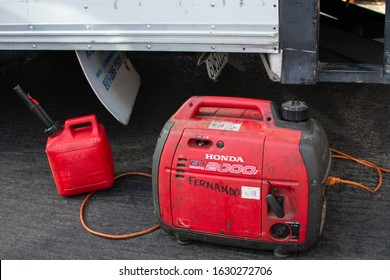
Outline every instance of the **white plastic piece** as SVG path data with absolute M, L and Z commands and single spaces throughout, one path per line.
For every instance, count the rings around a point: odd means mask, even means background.
M 106 108 L 117 120 L 123 124 L 128 124 L 134 103 L 141 83 L 141 79 L 137 72 L 124 52 L 108 51 L 76 51 L 76 53 L 84 73 L 92 88 L 99 99 Z
M 282 63 L 283 55 L 283 51 L 282 49 L 279 53 L 273 54 L 268 54 L 268 58 L 270 67 L 271 69 L 279 78 L 280 80 L 282 69 Z

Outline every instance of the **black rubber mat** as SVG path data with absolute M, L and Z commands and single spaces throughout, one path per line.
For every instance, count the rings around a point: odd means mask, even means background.
M 257 55 L 230 55 L 230 61 L 217 83 L 208 79 L 204 65 L 196 67 L 197 55 L 184 53 L 132 53 L 128 55 L 142 78 L 142 85 L 128 126 L 120 125 L 98 101 L 85 79 L 73 52 L 49 52 L 29 53 L 3 52 L 1 56 L 0 90 L 2 99 L 0 103 L 0 259 L 274 259 L 273 252 L 238 248 L 195 242 L 185 246 L 177 244 L 174 239 L 161 230 L 133 239 L 115 241 L 96 237 L 86 232 L 79 222 L 79 208 L 84 195 L 66 198 L 58 196 L 44 150 L 46 142 L 41 122 L 33 116 L 13 92 L 13 86 L 20 84 L 34 95 L 52 118 L 62 122 L 69 118 L 94 113 L 107 130 L 113 153 L 116 173 L 127 171 L 151 172 L 153 150 L 163 124 L 192 95 L 222 95 L 251 97 L 272 100 L 279 104 L 283 101 L 294 99 L 304 100 L 310 105 L 312 117 L 320 121 L 327 132 L 331 146 L 355 156 L 371 160 L 382 166 L 390 167 L 390 87 L 383 85 L 355 84 L 320 84 L 313 86 L 287 86 L 269 81 Z M 390 259 L 390 220 L 389 216 L 390 196 L 390 175 L 384 175 L 383 187 L 377 194 L 373 195 L 352 187 L 340 185 L 329 188 L 327 218 L 323 234 L 317 246 L 303 253 L 289 255 L 290 259 Z M 156 221 L 153 212 L 151 182 L 148 178 L 133 177 L 120 179 L 112 189 L 97 193 L 86 207 L 86 221 L 93 229 L 113 234 L 120 234 L 139 230 L 154 225 Z M 355 180 L 371 186 L 375 186 L 377 178 L 374 171 L 349 162 L 333 161 L 331 175 Z

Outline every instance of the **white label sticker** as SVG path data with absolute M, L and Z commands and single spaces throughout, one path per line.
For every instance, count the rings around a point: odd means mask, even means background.
M 239 131 L 242 124 L 243 123 L 239 123 L 223 122 L 214 121 L 209 125 L 209 129 L 230 130 L 228 131 Z
M 260 189 L 259 187 L 241 186 L 241 198 L 247 199 L 251 199 L 260 200 Z

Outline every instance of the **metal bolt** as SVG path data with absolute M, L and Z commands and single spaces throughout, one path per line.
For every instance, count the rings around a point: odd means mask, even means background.
M 221 149 L 222 148 L 224 147 L 224 142 L 222 141 L 218 141 L 217 143 L 217 147 Z
M 151 24 L 150 26 L 149 24 L 145 27 L 150 28 L 151 28 Z
M 211 2 L 210 5 L 211 7 L 215 7 L 215 3 L 213 2 Z
M 215 25 L 213 25 L 212 24 L 211 29 L 215 29 Z
M 147 45 L 147 48 L 150 49 L 153 47 L 151 45 Z
M 35 28 L 31 25 L 29 25 L 29 29 L 32 30 Z
M 33 43 L 32 48 L 36 48 L 36 45 L 34 44 Z
M 88 5 L 84 5 L 84 9 L 88 9 Z
M 314 178 L 311 182 L 313 186 L 314 184 L 314 186 L 318 184 L 318 181 L 315 179 Z
M 91 45 L 87 45 L 88 48 L 91 48 Z
M 211 46 L 211 49 L 215 50 L 213 49 L 217 48 L 215 46 Z
M 91 29 L 90 25 L 88 25 L 87 24 L 86 29 Z

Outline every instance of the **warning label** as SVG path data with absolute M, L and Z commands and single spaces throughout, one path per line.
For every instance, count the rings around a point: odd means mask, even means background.
M 239 131 L 241 127 L 242 123 L 238 123 L 224 122 L 213 121 L 209 126 L 209 129 L 227 130 L 230 131 Z

